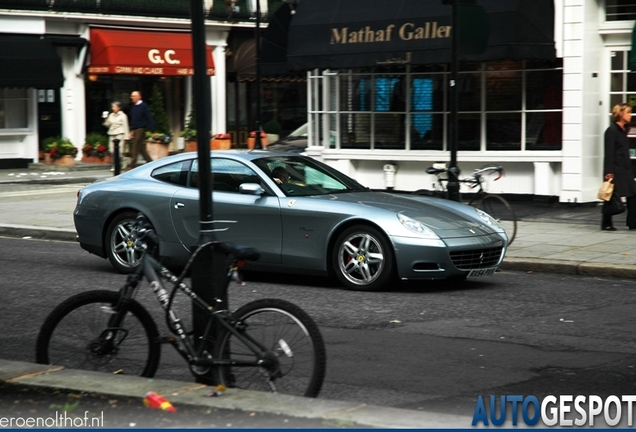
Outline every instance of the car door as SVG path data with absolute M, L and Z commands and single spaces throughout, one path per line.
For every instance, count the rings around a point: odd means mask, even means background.
M 280 206 L 278 198 L 274 196 L 241 194 L 238 189 L 241 183 L 260 183 L 260 179 L 256 173 L 241 161 L 223 158 L 212 158 L 213 192 L 212 196 L 216 235 L 218 239 L 256 248 L 261 254 L 260 263 L 280 263 L 281 259 L 282 235 Z M 192 163 L 189 187 L 180 189 L 172 196 L 170 210 L 176 234 L 184 247 L 190 250 L 199 237 L 200 220 L 199 193 L 197 186 L 198 164 L 196 160 Z

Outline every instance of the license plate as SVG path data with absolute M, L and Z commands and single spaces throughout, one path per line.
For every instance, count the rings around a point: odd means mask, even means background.
M 484 269 L 474 269 L 469 272 L 468 277 L 476 277 L 489 276 L 493 274 L 496 270 L 498 268 L 486 268 Z

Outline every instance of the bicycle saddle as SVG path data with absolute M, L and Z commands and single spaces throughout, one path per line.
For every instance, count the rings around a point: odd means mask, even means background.
M 448 170 L 433 167 L 430 167 L 426 168 L 426 173 L 430 174 L 435 175 L 446 172 Z
M 228 242 L 219 242 L 214 245 L 216 250 L 227 255 L 232 255 L 238 260 L 255 261 L 259 259 L 260 253 L 254 248 L 232 243 Z

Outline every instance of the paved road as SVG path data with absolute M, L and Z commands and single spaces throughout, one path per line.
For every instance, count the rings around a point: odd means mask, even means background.
M 492 277 L 459 284 L 406 284 L 388 293 L 364 293 L 347 291 L 319 279 L 306 280 L 281 276 L 252 275 L 247 286 L 231 288 L 230 300 L 234 307 L 256 298 L 269 297 L 285 298 L 300 305 L 317 321 L 326 340 L 329 359 L 327 380 L 320 398 L 415 410 L 471 415 L 478 394 L 500 394 L 513 390 L 527 394 L 581 391 L 597 394 L 613 394 L 631 390 L 636 342 L 632 332 L 636 285 L 633 281 L 504 271 Z M 117 289 L 123 277 L 112 271 L 106 261 L 82 252 L 75 244 L 15 239 L 0 239 L 0 265 L 4 270 L 0 286 L 6 302 L 0 308 L 0 324 L 10 331 L 0 335 L 0 358 L 21 360 L 33 358 L 34 340 L 41 322 L 54 305 L 67 296 L 91 288 Z M 158 378 L 191 380 L 181 361 L 166 347 Z

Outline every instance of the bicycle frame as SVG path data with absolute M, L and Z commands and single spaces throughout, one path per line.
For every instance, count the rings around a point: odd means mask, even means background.
M 114 312 L 121 311 L 127 300 L 132 299 L 143 277 L 147 279 L 152 290 L 165 312 L 168 329 L 178 337 L 162 338 L 162 342 L 170 343 L 191 366 L 242 366 L 251 367 L 265 365 L 265 347 L 246 333 L 236 329 L 235 325 L 227 321 L 232 319 L 231 315 L 228 310 L 217 310 L 198 296 L 183 280 L 194 255 L 204 247 L 213 247 L 213 242 L 202 245 L 195 253 L 183 271 L 182 275 L 178 277 L 171 272 L 149 253 L 144 253 L 139 268 L 129 276 L 127 282 L 121 289 L 121 299 Z M 210 341 L 215 324 L 221 325 L 235 336 L 249 349 L 256 355 L 257 360 L 253 361 L 214 359 L 205 354 L 207 346 L 202 342 L 197 349 L 190 339 L 180 319 L 172 308 L 173 300 L 177 292 L 182 292 L 198 307 L 202 310 L 207 317 L 207 322 L 202 337 L 203 341 Z M 119 327 L 123 318 L 120 314 L 115 313 L 109 322 L 109 329 L 115 329 Z M 162 280 L 168 281 L 174 285 L 169 294 Z

